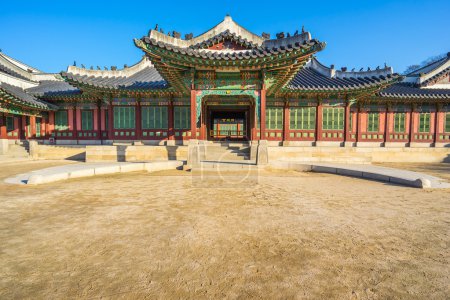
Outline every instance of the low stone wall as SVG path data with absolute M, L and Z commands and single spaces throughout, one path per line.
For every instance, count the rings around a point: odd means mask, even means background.
M 409 162 L 435 163 L 444 162 L 450 162 L 450 148 L 384 148 L 376 147 L 372 148 L 368 147 L 361 148 L 357 147 L 269 147 L 269 161 L 279 160 L 288 161 L 317 162 L 327 162 L 350 163 L 359 164 L 381 162 Z
M 8 152 L 9 144 L 9 140 L 7 139 L 0 139 L 0 155 L 5 154 Z
M 45 145 L 32 145 L 30 142 L 30 155 L 32 159 L 37 159 L 60 160 L 68 160 L 85 161 L 86 146 L 67 146 Z
M 86 146 L 86 162 L 100 162 L 102 161 L 119 162 L 155 161 L 178 160 L 187 160 L 187 153 L 188 151 L 187 146 L 144 146 L 146 145 L 138 146 L 122 146 L 119 145 L 115 146 Z

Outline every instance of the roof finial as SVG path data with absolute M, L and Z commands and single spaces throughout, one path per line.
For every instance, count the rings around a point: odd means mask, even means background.
M 76 66 L 76 61 L 74 61 L 73 66 Z M 1 50 L 1 49 L 0 49 Z M 0 51 L 1 52 L 1 51 Z
M 302 33 L 305 33 L 305 29 L 303 24 L 302 27 Z

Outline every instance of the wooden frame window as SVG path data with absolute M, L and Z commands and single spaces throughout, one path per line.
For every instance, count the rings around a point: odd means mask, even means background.
M 294 108 L 290 108 L 290 129 L 297 130 L 314 130 L 316 125 L 316 107 L 296 107 Z
M 91 110 L 82 110 L 81 113 L 81 118 L 82 126 L 81 126 L 83 131 L 88 131 L 93 130 L 93 111 Z
M 114 129 L 122 130 L 127 129 L 135 129 L 135 107 L 131 106 L 122 106 L 118 107 L 114 107 Z
M 445 115 L 445 132 L 450 132 L 450 112 L 447 112 Z
M 166 106 L 144 106 L 141 108 L 142 120 L 142 129 L 168 129 L 168 110 Z
M 62 110 L 60 111 L 56 111 L 55 114 L 55 130 L 58 131 L 62 131 L 69 130 L 68 119 L 68 113 L 66 110 Z
M 366 114 L 368 118 L 367 123 L 367 131 L 370 132 L 378 132 L 379 130 L 379 112 L 370 112 Z
M 326 107 L 328 108 L 323 108 L 322 115 L 322 129 L 327 130 L 343 130 L 344 128 L 344 108 L 340 107 Z
M 180 130 L 181 129 L 190 129 L 191 121 L 191 116 L 190 107 L 188 106 L 175 106 L 174 109 L 174 129 Z
M 406 129 L 406 113 L 402 112 L 395 112 L 394 115 L 394 132 L 397 133 L 404 133 Z
M 6 130 L 9 132 L 14 130 L 15 129 L 14 122 L 14 117 L 8 116 L 6 118 Z
M 281 107 L 267 107 L 266 110 L 266 129 L 273 130 L 279 130 L 283 129 L 283 108 Z
M 419 132 L 422 133 L 429 133 L 430 131 L 430 113 L 428 112 L 423 112 L 419 114 Z

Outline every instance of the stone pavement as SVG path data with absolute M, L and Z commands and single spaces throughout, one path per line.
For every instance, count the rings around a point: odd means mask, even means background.
M 328 163 L 309 163 L 282 161 L 274 161 L 270 163 L 270 167 L 277 169 L 283 169 L 299 171 L 308 171 L 341 175 L 367 179 L 414 187 L 425 188 L 450 188 L 450 183 L 440 178 L 422 173 L 405 170 L 384 167 L 365 164 L 350 164 Z
M 125 162 L 105 163 L 80 163 L 68 165 L 47 168 L 17 175 L 17 176 L 5 179 L 5 183 L 18 184 L 41 184 L 64 180 L 78 178 L 100 175 L 141 171 L 146 171 L 150 172 L 182 168 L 183 164 L 183 161 L 157 161 L 159 162 L 136 163 Z

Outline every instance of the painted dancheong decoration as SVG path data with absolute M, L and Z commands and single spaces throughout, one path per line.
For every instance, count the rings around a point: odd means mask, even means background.
M 140 141 L 151 144 L 181 144 L 189 139 L 212 140 L 267 140 L 278 145 L 303 145 L 320 146 L 330 144 L 353 146 L 364 144 L 407 147 L 416 145 L 437 147 L 450 145 L 450 55 L 404 76 L 399 76 L 388 66 L 356 71 L 321 64 L 314 55 L 325 48 L 326 44 L 314 38 L 303 29 L 292 34 L 279 32 L 273 39 L 269 33 L 257 35 L 238 25 L 229 15 L 223 21 L 202 35 L 185 34 L 183 39 L 178 31 L 165 33 L 158 27 L 133 43 L 144 52 L 142 59 L 133 66 L 102 68 L 70 65 L 65 73 L 48 74 L 0 53 L 0 139 L 36 139 L 44 143 L 55 142 L 60 144 L 89 143 L 108 144 L 118 141 Z

